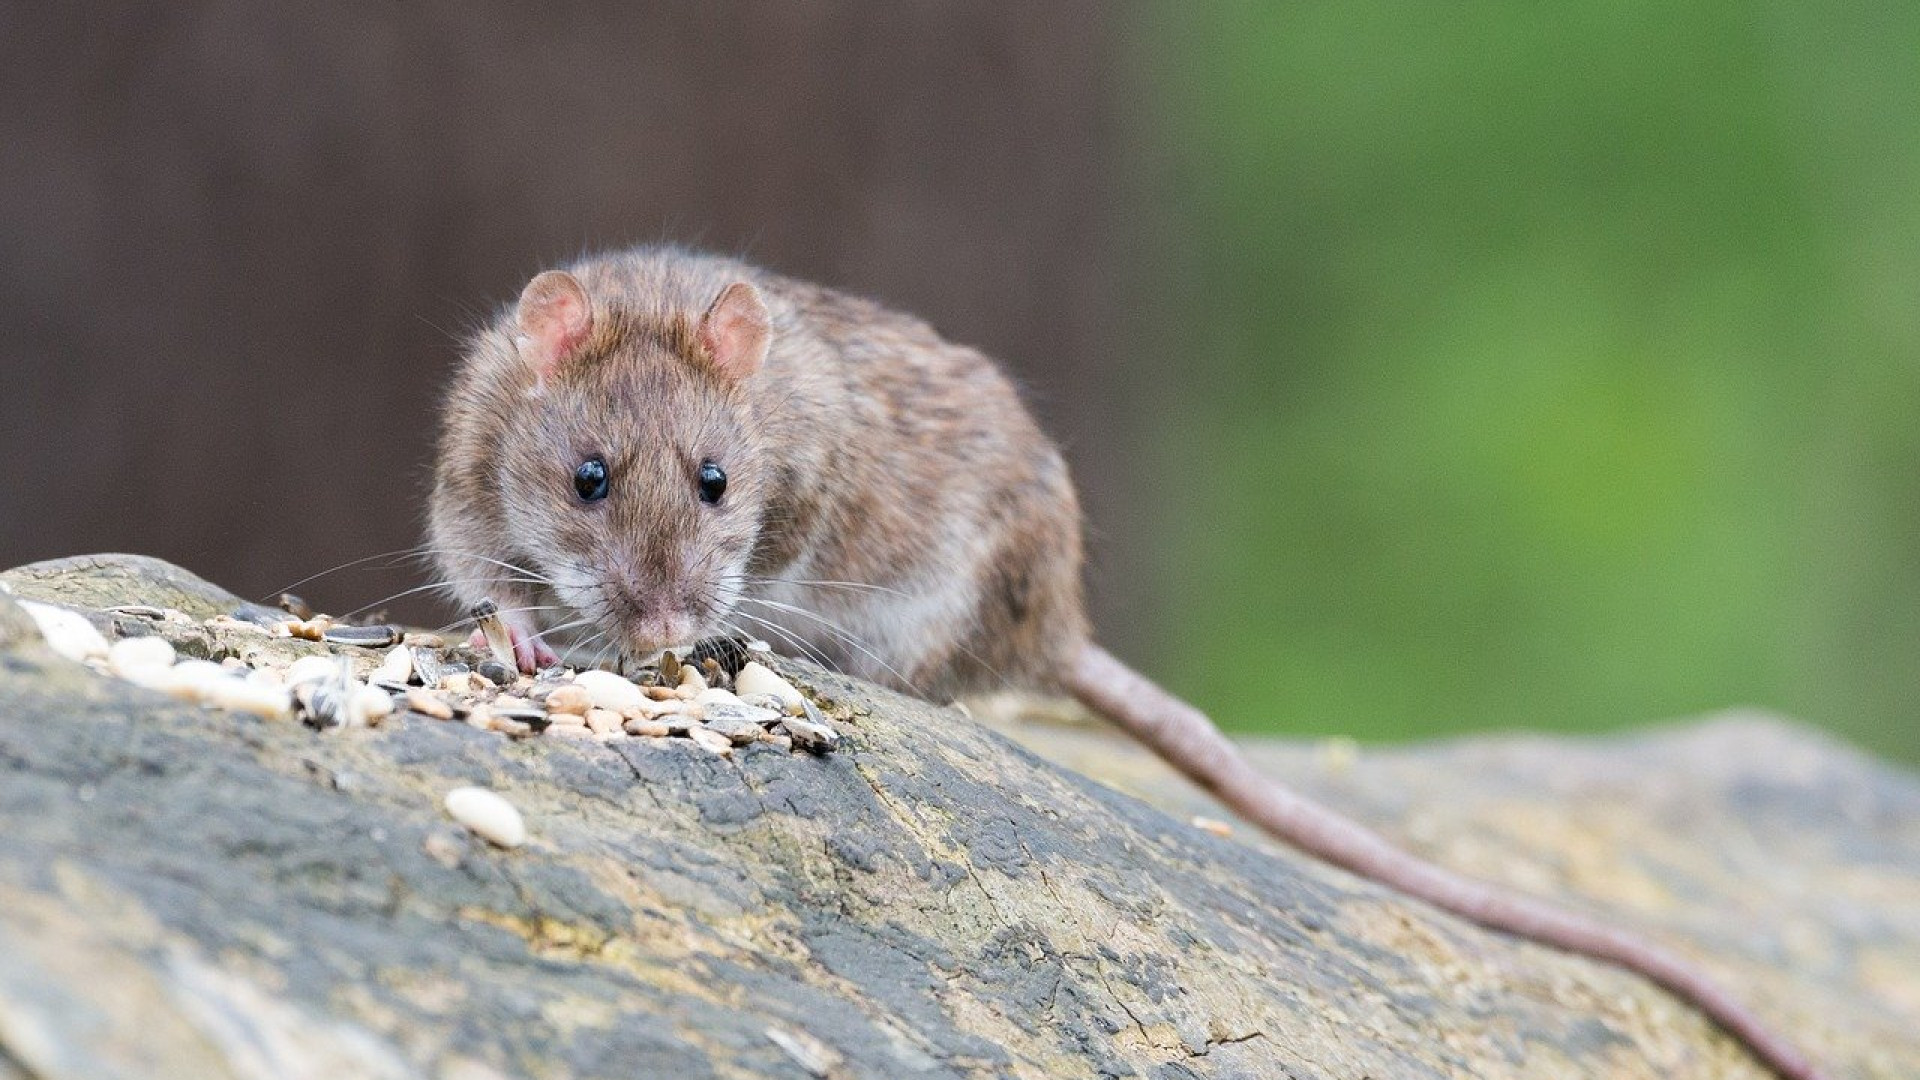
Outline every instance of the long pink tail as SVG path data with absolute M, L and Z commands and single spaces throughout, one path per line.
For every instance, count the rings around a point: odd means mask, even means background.
M 1612 963 L 1645 976 L 1696 1007 L 1745 1044 L 1755 1056 L 1786 1080 L 1823 1080 L 1824 1074 L 1796 1047 L 1774 1031 L 1698 967 L 1659 945 L 1533 898 L 1460 875 L 1406 853 L 1367 828 L 1285 788 L 1257 772 L 1203 713 L 1180 701 L 1097 646 L 1088 643 L 1077 656 L 1067 686 L 1078 700 L 1114 721 L 1240 815 L 1302 851 L 1486 927 Z

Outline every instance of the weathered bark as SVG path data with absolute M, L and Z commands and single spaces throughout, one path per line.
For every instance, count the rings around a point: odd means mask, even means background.
M 1206 803 L 1096 734 L 1032 727 L 1020 734 L 1177 810 L 1169 814 L 1036 757 L 967 717 L 792 663 L 784 671 L 838 716 L 846 745 L 823 758 L 749 746 L 727 761 L 682 740 L 523 741 L 405 714 L 376 729 L 321 732 L 178 704 L 52 656 L 0 601 L 0 1077 L 573 1076 L 1731 1077 L 1763 1075 L 1707 1023 L 1633 976 L 1484 932 L 1247 836 L 1221 838 L 1188 822 Z M 1258 751 L 1270 768 L 1457 867 L 1609 911 L 1714 965 L 1845 1076 L 1920 1076 L 1920 783 L 1822 739 L 1778 724 L 1722 723 L 1609 741 L 1486 740 L 1354 759 L 1279 746 Z M 194 580 L 91 559 L 85 603 L 238 603 Z M 524 811 L 533 839 L 504 852 L 461 832 L 439 809 L 443 792 L 462 783 L 493 787 Z M 59 598 L 74 573 L 0 574 L 21 593 Z M 210 631 L 189 644 L 216 656 L 231 645 Z M 131 593 L 99 592 L 101 580 L 142 581 Z

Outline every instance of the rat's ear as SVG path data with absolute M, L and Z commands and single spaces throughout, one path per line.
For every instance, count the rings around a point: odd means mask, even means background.
M 724 376 L 735 382 L 745 379 L 759 369 L 766 357 L 771 337 L 770 315 L 757 289 L 747 281 L 736 281 L 723 290 L 702 317 L 696 338 L 704 355 Z
M 519 331 L 527 340 L 531 351 L 527 358 L 540 376 L 548 375 L 587 338 L 592 328 L 591 306 L 585 289 L 575 277 L 563 271 L 546 271 L 533 278 L 523 291 L 516 307 L 515 318 Z

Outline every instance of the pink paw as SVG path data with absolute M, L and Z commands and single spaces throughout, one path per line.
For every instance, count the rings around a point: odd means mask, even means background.
M 552 666 L 560 661 L 557 653 L 543 641 L 510 619 L 505 621 L 512 644 L 516 665 L 521 672 L 531 674 L 544 667 Z M 470 636 L 469 645 L 484 652 L 488 647 L 483 634 L 477 628 Z

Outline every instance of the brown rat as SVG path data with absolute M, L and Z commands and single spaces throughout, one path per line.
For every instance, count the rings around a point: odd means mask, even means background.
M 1784 1078 L 1811 1080 L 1821 1075 L 1807 1059 L 1692 964 L 1658 946 L 1593 920 L 1420 861 L 1365 828 L 1260 776 L 1208 720 L 1093 644 L 1082 601 L 1080 512 L 1064 462 L 1000 371 L 981 353 L 943 340 L 922 322 L 872 303 L 719 257 L 651 246 L 589 259 L 534 277 L 516 304 L 472 341 L 446 407 L 430 519 L 431 544 L 449 589 L 461 600 L 500 599 L 523 668 L 552 658 L 543 635 L 574 631 L 584 644 L 631 656 L 718 633 L 766 637 L 857 675 L 937 699 L 1008 686 L 1066 691 L 1114 721 L 1238 812 L 1299 849 L 1494 929 L 1616 963 L 1651 978 L 1710 1015 Z

